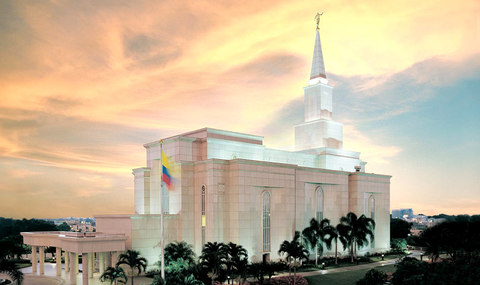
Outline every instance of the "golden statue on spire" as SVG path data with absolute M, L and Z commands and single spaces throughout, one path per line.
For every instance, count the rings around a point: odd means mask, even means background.
M 323 14 L 325 12 L 319 13 L 317 11 L 316 17 L 315 15 L 316 25 L 316 30 L 319 30 L 320 18 Z

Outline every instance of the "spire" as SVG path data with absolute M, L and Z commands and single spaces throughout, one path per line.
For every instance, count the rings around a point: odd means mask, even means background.
M 319 32 L 318 28 L 317 27 L 316 35 L 314 51 L 313 56 L 311 72 L 310 76 L 310 80 L 318 78 L 325 78 L 326 80 L 326 76 L 324 62 L 323 56 L 320 39 Z

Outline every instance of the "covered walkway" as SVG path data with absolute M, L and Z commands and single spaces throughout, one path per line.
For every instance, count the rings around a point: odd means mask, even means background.
M 30 245 L 32 249 L 31 259 L 32 266 L 21 271 L 28 274 L 30 272 L 33 277 L 38 276 L 53 275 L 63 282 L 57 284 L 67 284 L 76 285 L 77 283 L 85 285 L 97 283 L 92 281 L 97 280 L 106 267 L 115 265 L 119 252 L 125 251 L 125 242 L 128 238 L 122 234 L 106 234 L 90 232 L 88 233 L 63 232 L 22 232 L 24 243 Z M 45 264 L 45 247 L 55 247 L 56 251 L 55 255 L 56 259 L 56 264 Z M 63 256 L 64 264 L 62 264 L 62 258 L 58 258 Z M 78 260 L 81 256 L 81 265 Z M 64 283 L 63 280 L 68 280 L 68 282 Z M 82 274 L 77 274 L 82 270 Z

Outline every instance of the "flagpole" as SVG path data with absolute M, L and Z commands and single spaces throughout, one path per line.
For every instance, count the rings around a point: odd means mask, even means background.
M 165 285 L 166 283 L 165 277 L 164 258 L 164 221 L 163 200 L 163 150 L 163 142 L 164 141 L 160 140 L 161 153 L 160 154 L 160 164 L 159 166 L 161 170 L 160 173 L 160 185 L 161 185 L 160 189 L 161 193 L 160 192 L 161 198 L 160 206 L 161 216 L 161 239 L 160 243 L 161 247 L 161 277 L 164 282 Z

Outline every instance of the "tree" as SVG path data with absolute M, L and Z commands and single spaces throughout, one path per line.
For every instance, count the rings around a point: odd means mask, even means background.
M 281 256 L 285 254 L 286 256 L 286 260 L 290 267 L 294 267 L 294 276 L 296 276 L 296 265 L 301 264 L 302 261 L 308 259 L 308 252 L 305 248 L 300 242 L 300 232 L 295 231 L 294 237 L 292 241 L 290 242 L 286 240 L 282 243 L 278 252 Z
M 23 244 L 21 236 L 13 236 L 14 235 L 1 239 L 0 240 L 0 258 L 9 259 L 16 258 L 20 258 L 21 255 L 26 253 L 26 249 L 27 249 Z
M 330 250 L 331 249 L 332 241 L 335 245 L 335 264 L 338 264 L 338 241 L 340 236 L 339 231 L 338 229 L 339 225 L 335 226 L 337 227 L 329 226 L 325 229 L 326 231 L 327 237 L 325 240 L 326 247 Z
M 225 249 L 227 258 L 226 263 L 228 273 L 232 279 L 232 283 L 236 276 L 241 277 L 242 273 L 244 273 L 246 266 L 248 262 L 248 255 L 247 250 L 242 246 L 231 242 L 226 245 Z
M 182 258 L 178 258 L 177 260 L 171 261 L 168 264 L 165 268 L 165 278 L 166 284 L 182 284 L 185 278 L 191 274 L 190 269 L 192 266 L 192 264 Z
M 105 270 L 100 277 L 100 282 L 104 282 L 108 280 L 110 281 L 110 284 L 118 284 L 118 283 L 122 284 L 126 284 L 128 280 L 128 278 L 122 268 L 118 266 L 114 267 L 113 267 L 108 266 Z
M 401 219 L 400 219 L 395 218 L 390 220 L 390 238 L 393 239 L 404 238 L 406 239 L 410 233 L 411 227 L 412 227 L 412 223 L 410 223 Z
M 480 221 L 468 222 L 462 221 L 460 222 L 445 222 L 426 229 L 421 235 L 420 238 L 421 242 L 427 247 L 426 253 L 431 256 L 432 259 L 437 259 L 442 252 L 448 254 L 451 259 L 455 261 L 459 258 L 469 258 L 476 254 L 478 255 L 478 250 L 480 247 Z
M 423 280 L 424 280 L 425 275 L 428 271 L 427 264 L 414 258 L 410 257 L 404 257 L 400 262 L 395 265 L 396 269 L 394 273 L 393 272 L 392 284 L 424 284 Z M 436 284 L 434 282 L 428 284 Z M 443 284 L 448 284 L 447 282 Z
M 226 267 L 227 256 L 226 249 L 226 245 L 223 243 L 212 242 L 208 242 L 204 247 L 201 254 L 200 258 L 200 262 L 201 266 L 209 272 L 209 276 L 212 281 L 215 281 L 219 277 L 221 273 Z
M 323 253 L 323 243 L 325 243 L 327 239 L 328 234 L 331 230 L 330 227 L 330 220 L 324 219 L 319 222 L 313 217 L 310 221 L 310 225 L 302 231 L 302 235 L 307 243 L 310 247 L 310 248 L 315 250 L 315 265 L 318 266 L 318 252 Z
M 180 258 L 189 263 L 193 264 L 195 261 L 195 254 L 192 248 L 189 244 L 184 241 L 180 242 L 174 242 L 170 243 L 166 246 L 164 250 L 165 257 L 165 263 L 168 267 L 169 262 L 178 260 Z
M 390 242 L 390 246 L 392 251 L 398 253 L 404 253 L 407 247 L 407 243 L 406 239 L 400 238 L 396 239 L 392 239 Z
M 143 257 L 141 257 L 139 252 L 134 250 L 128 250 L 124 253 L 123 253 L 119 256 L 119 260 L 116 265 L 117 265 L 117 267 L 123 264 L 124 264 L 130 267 L 131 284 L 133 285 L 134 283 L 134 277 L 135 269 L 137 270 L 137 274 L 138 276 L 141 272 L 146 270 L 147 262 L 147 260 Z
M 8 275 L 17 285 L 21 285 L 23 281 L 23 273 L 19 270 L 16 268 L 16 264 L 13 261 L 4 259 L 0 259 L 0 273 L 4 273 Z
M 50 246 L 48 247 L 46 247 L 45 250 L 45 254 L 50 253 L 53 259 L 54 256 L 55 258 L 56 248 L 57 247 Z
M 65 222 L 63 222 L 63 223 L 57 226 L 59 231 L 70 231 L 71 229 L 69 225 Z
M 353 263 L 355 257 L 356 259 L 356 252 L 358 248 L 362 247 L 368 243 L 367 237 L 369 237 L 372 243 L 374 239 L 374 234 L 375 222 L 372 218 L 368 218 L 364 215 L 357 217 L 353 212 L 349 212 L 346 216 L 340 218 L 340 223 L 342 224 L 341 229 L 345 244 L 350 247 L 351 262 Z
M 187 275 L 189 276 L 184 277 L 183 284 L 186 285 L 203 285 L 203 282 L 200 281 L 195 278 L 193 274 Z
M 167 284 L 185 284 L 186 281 L 191 282 L 198 281 L 192 274 L 192 269 L 195 265 L 195 255 L 192 248 L 189 244 L 184 241 L 180 242 L 173 242 L 168 244 L 165 248 L 165 280 Z M 159 277 L 155 277 L 158 279 Z

